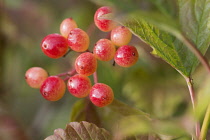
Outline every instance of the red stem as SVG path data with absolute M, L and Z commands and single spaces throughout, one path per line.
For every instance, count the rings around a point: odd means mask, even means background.
M 93 75 L 95 85 L 97 83 L 98 83 L 97 71 L 96 73 L 95 71 Z
M 188 77 L 185 77 L 185 79 L 187 83 L 190 94 L 192 105 L 194 113 L 195 113 L 195 93 L 192 81 L 192 79 Z M 200 124 L 201 123 L 197 122 L 196 121 L 195 128 L 196 137 L 199 137 L 200 135 Z

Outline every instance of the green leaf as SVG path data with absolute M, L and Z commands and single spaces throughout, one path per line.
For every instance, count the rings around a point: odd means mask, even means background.
M 184 75 L 188 76 L 190 75 L 188 67 L 188 63 L 185 64 L 184 62 L 188 61 L 188 58 L 182 56 L 185 52 L 182 51 L 185 49 L 184 47 L 180 48 L 178 48 L 174 45 L 175 37 L 172 36 L 168 33 L 160 30 L 156 27 L 150 24 L 144 20 L 138 18 L 134 18 L 125 23 L 124 21 L 124 25 L 131 29 L 133 33 L 144 41 L 148 44 L 153 48 L 153 52 L 152 53 L 157 56 L 160 57 L 167 62 L 173 67 L 179 71 Z M 186 50 L 184 51 L 188 51 L 190 50 Z
M 83 121 L 81 122 L 72 122 L 67 125 L 65 130 L 61 129 L 62 128 L 57 129 L 54 131 L 54 135 L 52 135 L 46 138 L 45 140 L 110 140 L 111 138 L 111 136 L 109 132 L 102 128 L 97 127 L 96 125 L 88 122 Z
M 113 125 L 122 118 L 127 116 L 136 115 L 145 117 L 149 119 L 149 114 L 145 113 L 142 111 L 134 108 L 122 102 L 115 99 L 114 100 L 111 105 L 109 105 L 105 107 L 101 108 L 97 108 L 97 111 L 99 115 L 101 120 L 104 120 L 102 121 L 101 122 L 103 127 L 111 131 L 113 129 Z
M 147 135 L 153 133 L 157 134 L 158 135 L 162 138 L 166 137 L 172 139 L 180 137 L 187 135 L 186 129 L 183 126 L 183 125 L 180 120 L 178 121 L 170 120 L 153 120 L 149 119 L 144 116 L 141 116 L 135 115 L 133 116 L 129 116 L 119 119 L 119 121 L 114 125 L 116 126 L 113 132 L 114 138 L 117 139 L 122 139 L 126 137 L 143 135 Z
M 75 122 L 86 121 L 96 124 L 98 126 L 100 126 L 100 119 L 96 111 L 96 107 L 91 103 L 89 99 L 81 99 L 76 102 L 72 108 L 71 116 L 70 117 L 70 122 Z
M 210 19 L 210 0 L 179 0 L 179 9 L 180 13 L 179 18 L 180 16 L 180 22 L 182 26 L 182 32 L 184 32 L 189 39 L 195 44 L 202 54 L 205 54 L 209 46 L 210 42 L 210 28 L 208 27 L 208 23 Z M 188 53 L 186 56 L 186 57 L 190 57 L 189 65 L 189 69 L 193 72 L 199 62 L 197 58 L 195 56 Z
M 116 123 L 116 126 L 113 133 L 115 139 L 123 139 L 123 138 L 132 136 L 137 135 L 144 135 L 149 133 L 153 131 L 152 130 L 151 124 L 149 119 L 144 116 L 138 116 L 134 115 L 136 116 L 128 116 L 121 119 Z
M 126 104 L 118 100 L 114 99 L 114 101 L 108 106 L 106 108 L 122 116 L 137 115 L 142 115 L 148 117 L 149 117 L 149 114 L 146 113 L 140 110 L 133 108 Z
M 79 100 L 73 105 L 70 117 L 70 122 L 78 121 L 82 121 L 85 120 L 84 110 L 85 106 L 85 100 Z

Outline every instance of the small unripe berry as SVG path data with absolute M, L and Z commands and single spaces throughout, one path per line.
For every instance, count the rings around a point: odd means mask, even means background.
M 123 67 L 129 67 L 133 65 L 138 61 L 138 57 L 139 57 L 137 49 L 133 46 L 126 45 L 124 46 L 119 47 L 117 51 L 116 52 L 115 57 L 114 59 L 117 64 Z
M 115 46 L 114 45 L 110 40 L 106 39 L 100 39 L 95 45 L 94 50 L 93 48 L 93 53 L 96 58 L 102 61 L 109 61 L 114 58 L 114 57 L 116 50 Z
M 75 75 L 69 78 L 67 85 L 69 92 L 74 96 L 78 98 L 82 98 L 87 96 L 89 93 L 92 85 L 90 79 L 86 76 L 78 74 L 76 75 Z
M 25 74 L 25 79 L 28 85 L 33 88 L 40 88 L 43 82 L 48 76 L 48 75 L 47 71 L 40 67 L 33 67 L 29 69 L 28 69 Z
M 68 44 L 71 49 L 77 52 L 83 52 L 87 50 L 89 46 L 89 37 L 87 33 L 81 29 L 80 28 L 76 28 L 72 30 L 71 30 L 69 34 L 67 40 L 68 38 Z
M 51 76 L 47 78 L 43 83 L 40 89 L 40 92 L 45 99 L 51 101 L 56 101 L 62 98 L 64 94 L 66 89 L 66 85 L 64 81 L 60 78 L 57 76 Z
M 102 7 L 96 10 L 98 11 L 95 12 L 94 19 L 95 25 L 102 31 L 107 32 L 112 30 L 115 26 L 115 25 L 114 21 L 105 19 L 101 19 L 101 15 L 102 16 L 106 14 L 112 13 L 113 12 L 111 8 L 107 6 L 103 6 L 105 7 Z
M 45 54 L 46 55 L 51 58 L 59 58 L 65 55 L 68 50 L 68 43 L 66 38 L 58 34 L 52 34 L 48 35 L 42 40 L 41 47 L 42 50 Z
M 88 52 L 86 52 L 81 54 L 77 57 L 77 58 L 75 62 L 75 68 L 77 72 L 78 73 L 86 76 L 90 76 L 91 75 L 96 71 L 97 67 L 97 60 L 92 53 Z
M 72 29 L 77 28 L 78 27 L 75 21 L 71 18 L 68 18 L 64 19 L 60 25 L 60 31 L 61 35 L 65 37 L 66 39 L 68 36 L 68 35 Z
M 96 84 L 92 87 L 89 95 L 91 102 L 95 105 L 99 107 L 103 107 L 109 105 L 111 102 L 112 104 L 112 102 L 114 98 L 114 94 L 112 88 L 107 85 L 102 83 L 98 83 Z
M 132 35 L 131 31 L 126 27 L 124 26 L 118 26 L 112 30 L 111 33 L 111 41 L 117 46 L 121 46 L 126 45 L 130 42 Z

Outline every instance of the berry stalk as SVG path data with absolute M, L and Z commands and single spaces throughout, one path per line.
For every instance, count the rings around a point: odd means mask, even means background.
M 94 82 L 95 84 L 98 83 L 98 78 L 96 70 L 93 74 Z

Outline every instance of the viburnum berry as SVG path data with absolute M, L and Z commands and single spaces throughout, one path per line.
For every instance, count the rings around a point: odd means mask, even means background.
M 101 15 L 102 16 L 106 14 L 113 13 L 113 11 L 111 7 L 105 6 L 103 7 L 101 7 L 98 9 L 97 10 L 95 13 L 94 18 L 95 25 L 102 31 L 107 32 L 111 31 L 115 26 L 115 22 L 111 20 L 105 19 L 101 19 Z
M 126 46 L 122 46 L 117 49 L 114 59 L 117 64 L 123 67 L 129 67 L 133 65 L 138 61 L 138 57 L 139 57 L 137 49 L 133 46 L 125 45 Z
M 113 98 L 114 100 L 114 95 L 113 91 L 111 87 L 105 84 L 101 83 L 96 83 L 91 89 L 89 96 L 92 103 L 97 106 L 99 107 L 103 107 L 109 105 L 111 102 L 112 104 Z
M 43 82 L 48 76 L 48 75 L 47 71 L 40 67 L 33 67 L 29 69 L 28 69 L 25 74 L 25 79 L 28 85 L 33 88 L 40 88 Z
M 117 46 L 121 46 L 126 45 L 130 42 L 132 35 L 131 31 L 126 27 L 124 26 L 118 26 L 112 30 L 111 33 L 110 38 L 111 36 L 111 41 Z
M 60 31 L 61 35 L 62 35 L 66 38 L 67 38 L 71 30 L 78 27 L 76 23 L 73 19 L 74 18 L 67 18 L 65 19 L 64 19 L 60 25 Z
M 40 92 L 45 99 L 51 101 L 56 101 L 62 98 L 64 94 L 66 89 L 66 85 L 64 81 L 60 78 L 57 76 L 51 76 L 47 78 L 43 83 L 40 89 Z
M 56 34 L 51 34 L 46 36 L 42 41 L 41 44 L 41 48 L 45 55 L 46 55 L 51 58 L 59 58 L 65 55 L 68 50 L 68 44 L 67 39 L 59 34 L 58 34 L 54 33 Z
M 87 50 L 89 46 L 89 37 L 87 33 L 81 29 L 79 28 L 74 28 L 76 29 L 72 29 L 69 34 L 67 40 L 68 38 L 68 44 L 71 49 L 77 52 L 82 52 Z
M 74 96 L 78 98 L 82 98 L 87 96 L 89 93 L 92 85 L 90 79 L 86 76 L 80 74 L 76 74 L 78 75 L 75 75 L 69 78 L 67 85 L 67 87 L 70 93 Z
M 97 60 L 92 53 L 88 52 L 87 52 L 80 54 L 76 59 L 75 64 L 75 68 L 77 72 L 77 73 L 87 76 L 91 75 L 96 71 L 97 67 Z
M 114 57 L 116 50 L 115 46 L 114 45 L 110 40 L 106 39 L 100 39 L 95 45 L 94 50 L 93 48 L 93 53 L 96 58 L 102 61 L 109 61 L 114 58 Z

